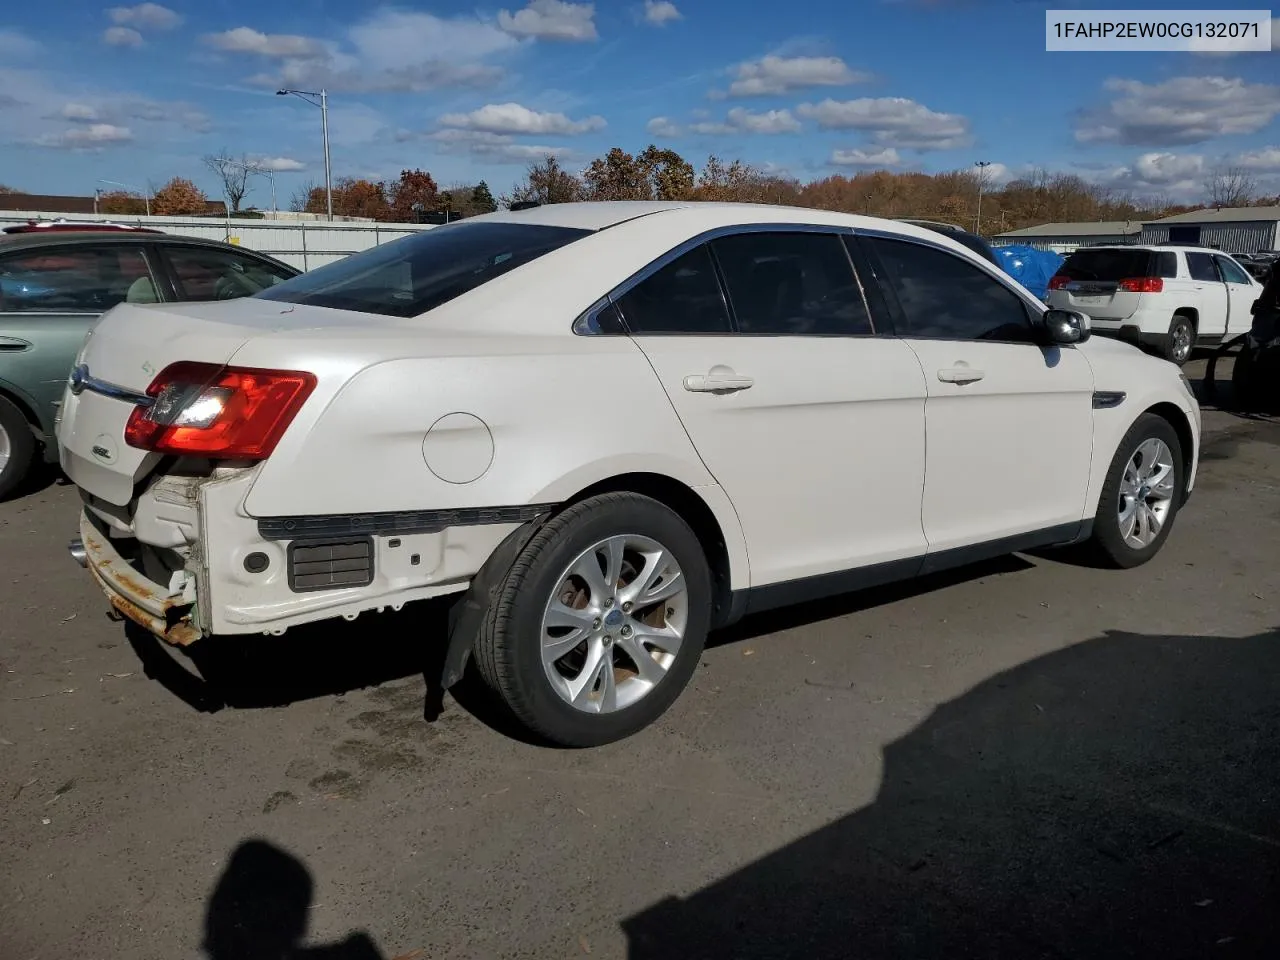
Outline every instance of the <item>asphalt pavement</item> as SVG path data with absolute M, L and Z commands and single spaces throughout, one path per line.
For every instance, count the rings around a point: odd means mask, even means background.
M 271 957 L 482 958 L 1047 957 L 1280 957 L 1280 613 L 1275 596 L 1280 539 L 1280 425 L 1209 411 L 1200 483 L 1160 557 L 1128 573 L 1090 569 L 1054 556 L 1010 558 L 944 577 L 757 617 L 714 639 L 689 689 L 656 727 L 605 749 L 566 752 L 526 742 L 470 683 L 438 705 L 428 699 L 423 671 L 434 669 L 443 620 L 438 606 L 221 645 L 194 666 L 107 619 L 101 595 L 65 552 L 77 509 L 73 488 L 52 482 L 0 507 L 0 960 L 74 957 L 241 960 Z

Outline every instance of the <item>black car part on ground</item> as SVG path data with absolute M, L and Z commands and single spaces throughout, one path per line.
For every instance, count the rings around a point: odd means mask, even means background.
M 1204 380 L 1205 400 L 1213 400 L 1217 398 L 1216 367 L 1219 359 L 1238 349 L 1232 372 L 1232 405 L 1241 412 L 1273 414 L 1280 413 L 1280 270 L 1273 267 L 1262 292 L 1252 308 L 1253 320 L 1250 331 L 1225 342 L 1217 349 L 1208 362 Z

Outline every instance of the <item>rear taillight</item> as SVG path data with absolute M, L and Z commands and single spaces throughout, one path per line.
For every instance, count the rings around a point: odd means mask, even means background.
M 125 441 L 132 447 L 158 452 L 220 459 L 259 460 L 267 458 L 317 383 L 314 375 L 306 372 L 223 367 L 214 364 L 178 362 L 163 369 L 146 391 L 155 401 L 149 406 L 139 406 L 132 412 L 125 429 Z
M 1163 279 L 1159 277 L 1144 277 L 1140 278 L 1129 278 L 1121 280 L 1118 286 L 1121 291 L 1139 293 L 1160 293 L 1163 289 Z
M 1069 281 L 1069 277 L 1062 275 L 1055 275 L 1049 280 L 1048 289 L 1052 290 L 1056 290 L 1065 288 Z

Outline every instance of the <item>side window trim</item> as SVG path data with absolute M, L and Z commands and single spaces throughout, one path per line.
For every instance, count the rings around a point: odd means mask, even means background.
M 860 254 L 868 261 L 877 277 L 884 276 L 885 280 L 876 285 L 882 296 L 898 337 L 922 340 L 957 342 L 1006 343 L 1021 346 L 1040 346 L 1032 340 L 972 340 L 916 333 L 912 331 L 893 285 L 888 280 L 887 272 L 871 245 L 861 242 L 862 238 L 909 242 L 955 257 L 963 262 L 976 266 L 1015 296 L 1024 309 L 1029 332 L 1033 333 L 1048 306 L 1041 303 L 1034 303 L 1009 284 L 994 265 L 980 258 L 966 258 L 943 246 L 924 239 L 897 234 L 887 231 L 858 229 L 853 234 Z
M 625 289 L 620 285 L 603 298 L 614 310 L 622 325 L 626 336 L 668 336 L 672 337 L 693 336 L 724 337 L 737 335 L 739 331 L 725 284 L 714 250 L 708 239 L 698 243 L 687 241 L 676 248 L 680 252 L 669 251 L 661 260 L 661 264 L 649 271 L 659 261 L 654 261 L 642 271 L 645 275 L 636 281 L 636 274 L 625 282 Z M 704 246 L 711 264 L 721 304 L 729 324 L 729 330 L 723 333 L 711 332 L 665 332 L 660 334 L 636 332 L 632 329 L 621 301 L 630 291 L 678 259 Z M 596 311 L 596 317 L 605 307 L 600 306 Z

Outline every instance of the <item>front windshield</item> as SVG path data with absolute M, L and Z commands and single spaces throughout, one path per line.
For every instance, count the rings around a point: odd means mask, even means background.
M 426 230 L 324 266 L 257 294 L 263 299 L 401 317 L 421 315 L 491 280 L 592 232 L 580 229 L 504 222 L 464 222 Z

